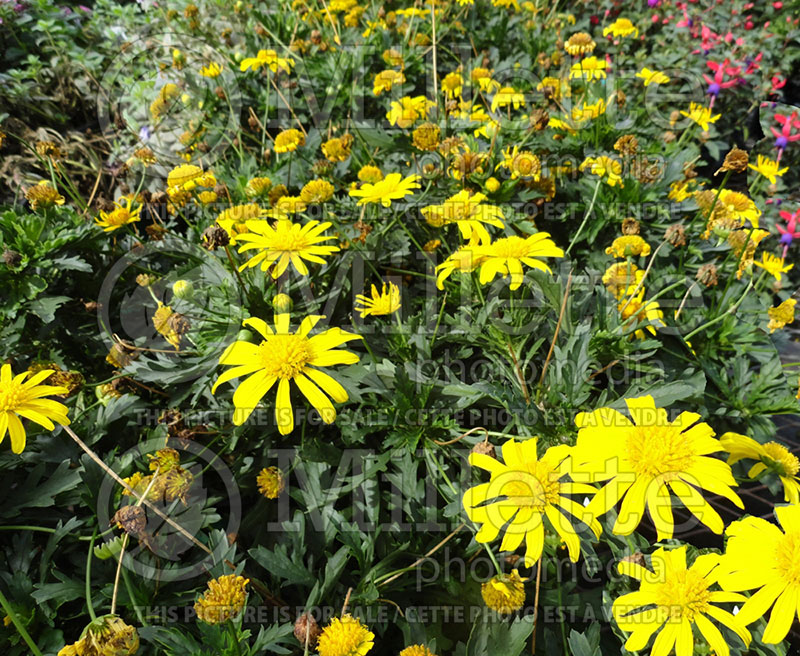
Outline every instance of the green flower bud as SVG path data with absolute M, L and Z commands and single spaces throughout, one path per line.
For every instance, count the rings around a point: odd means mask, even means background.
M 172 287 L 172 291 L 176 298 L 183 300 L 189 300 L 193 298 L 194 294 L 194 288 L 192 282 L 185 280 L 177 280 Z
M 281 314 L 290 312 L 293 308 L 293 301 L 288 295 L 280 293 L 275 296 L 272 301 L 272 305 L 276 313 Z

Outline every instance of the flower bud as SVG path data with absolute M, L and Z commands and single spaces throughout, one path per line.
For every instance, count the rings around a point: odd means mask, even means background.
M 194 295 L 194 289 L 192 281 L 182 280 L 178 280 L 173 284 L 172 289 L 173 293 L 178 299 L 185 300 L 191 300 Z

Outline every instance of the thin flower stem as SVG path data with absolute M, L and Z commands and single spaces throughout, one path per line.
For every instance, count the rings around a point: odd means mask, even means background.
M 684 340 L 687 341 L 696 334 L 717 323 L 725 319 L 729 315 L 735 312 L 744 300 L 754 285 L 752 277 L 750 281 L 741 297 L 724 313 L 718 316 L 712 320 L 700 326 L 684 337 Z
M 447 536 L 430 550 L 422 557 L 418 559 L 410 566 L 388 574 L 383 577 L 376 579 L 375 584 L 378 586 L 387 585 L 401 576 L 405 573 L 413 570 L 424 562 L 449 541 L 466 526 L 463 522 Z
M 232 640 L 236 655 L 241 656 L 241 651 L 239 642 L 239 638 L 235 627 L 232 620 L 228 619 L 226 623 L 228 629 Z
M 11 620 L 19 634 L 29 647 L 34 656 L 43 656 L 42 652 L 37 646 L 14 610 L 11 606 L 4 594 L 0 590 L 0 603 L 5 613 Z
M 537 571 L 537 575 L 535 591 L 534 608 L 534 615 L 532 636 L 531 653 L 534 654 L 536 646 L 536 634 L 539 616 L 539 601 L 541 577 L 543 554 L 538 558 Z
M 562 323 L 569 294 L 572 282 L 572 269 L 568 277 L 557 323 L 547 356 L 543 366 L 541 375 L 537 391 L 536 400 L 538 402 L 541 396 L 546 373 L 552 356 Z
M 89 546 L 87 553 L 85 580 L 85 594 L 87 606 L 87 609 L 92 620 L 96 620 L 97 618 L 93 605 L 91 593 L 91 566 L 95 540 L 97 536 L 97 528 L 95 527 Z
M 565 252 L 565 257 L 568 256 L 572 248 L 576 243 L 578 238 L 582 232 L 593 210 L 602 180 L 602 178 L 598 178 L 590 204 L 578 229 Z

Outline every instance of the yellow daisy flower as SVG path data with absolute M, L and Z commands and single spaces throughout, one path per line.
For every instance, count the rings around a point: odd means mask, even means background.
M 285 488 L 285 480 L 282 472 L 278 467 L 262 468 L 257 477 L 257 484 L 259 492 L 266 498 L 271 499 L 276 499 Z
M 665 409 L 657 408 L 651 395 L 624 400 L 633 421 L 618 411 L 607 407 L 577 414 L 575 421 L 579 429 L 577 441 L 572 453 L 574 471 L 586 475 L 590 482 L 605 482 L 589 504 L 588 510 L 599 516 L 611 509 L 620 499 L 624 500 L 612 532 L 619 535 L 630 535 L 641 521 L 646 507 L 656 527 L 659 540 L 671 538 L 674 531 L 671 491 L 677 496 L 695 517 L 719 535 L 725 527 L 720 516 L 703 497 L 700 490 L 705 490 L 723 496 L 742 509 L 743 504 L 731 487 L 737 486 L 729 466 L 724 462 L 707 455 L 724 450 L 710 426 L 698 421 L 701 415 L 685 411 L 670 423 Z
M 440 205 L 430 205 L 422 208 L 421 212 L 430 226 L 440 227 L 454 223 L 458 225 L 461 235 L 465 240 L 469 240 L 475 235 L 483 242 L 487 242 L 491 239 L 483 223 L 500 228 L 504 227 L 504 214 L 499 206 L 482 204 L 488 198 L 482 193 L 471 194 L 469 190 L 464 189 L 447 199 Z
M 455 271 L 462 273 L 468 273 L 473 271 L 484 262 L 485 256 L 478 253 L 478 244 L 475 239 L 472 242 L 461 247 L 453 253 L 442 263 L 436 267 L 437 275 L 436 287 L 442 291 L 444 281 Z
M 651 70 L 644 66 L 636 75 L 637 78 L 642 79 L 645 87 L 649 86 L 651 84 L 665 84 L 669 82 L 670 78 L 662 72 L 655 70 Z
M 651 555 L 652 571 L 633 561 L 620 561 L 618 571 L 640 581 L 639 590 L 621 596 L 614 601 L 612 613 L 619 628 L 630 634 L 624 646 L 628 652 L 645 651 L 653 635 L 657 635 L 649 652 L 650 656 L 668 656 L 674 649 L 677 656 L 691 656 L 694 652 L 694 626 L 717 656 L 729 656 L 730 651 L 728 643 L 711 618 L 739 635 L 746 648 L 752 639 L 741 618 L 721 608 L 716 604 L 741 602 L 745 599 L 742 595 L 712 589 L 721 576 L 720 555 L 711 553 L 698 556 L 691 567 L 687 567 L 686 556 L 687 546 L 670 550 L 660 548 Z
M 712 116 L 711 109 L 695 102 L 691 102 L 689 112 L 682 111 L 681 109 L 680 114 L 690 119 L 700 126 L 703 131 L 708 131 L 710 123 L 715 123 L 721 116 L 720 114 Z
M 427 118 L 429 111 L 437 105 L 424 96 L 408 97 L 401 97 L 398 101 L 392 101 L 390 105 L 390 110 L 385 116 L 392 126 L 396 125 L 402 128 L 407 128 L 414 124 L 415 121 Z
M 777 506 L 774 511 L 782 530 L 774 524 L 758 517 L 747 517 L 731 524 L 726 531 L 728 538 L 721 566 L 723 570 L 720 580 L 723 589 L 730 591 L 756 590 L 746 601 L 735 618 L 747 626 L 765 615 L 768 609 L 772 606 L 770 617 L 761 639 L 764 644 L 776 644 L 783 641 L 792 625 L 797 610 L 800 576 L 800 505 Z
M 461 96 L 463 84 L 463 76 L 458 72 L 450 72 L 442 80 L 441 85 L 444 92 L 448 98 L 454 99 Z
M 383 179 L 383 175 L 381 171 L 377 166 L 369 165 L 364 165 L 359 171 L 357 175 L 358 179 L 362 182 L 373 184 L 379 182 Z
M 564 251 L 551 240 L 549 233 L 540 232 L 526 238 L 515 236 L 500 238 L 490 244 L 480 246 L 476 249 L 483 258 L 480 271 L 480 284 L 486 284 L 492 281 L 498 273 L 511 279 L 510 290 L 516 290 L 520 286 L 524 278 L 522 264 L 550 273 L 551 269 L 538 258 L 545 257 L 564 257 Z
M 493 577 L 481 585 L 481 594 L 484 601 L 489 608 L 500 614 L 511 614 L 522 608 L 525 598 L 524 582 L 515 569 L 509 574 L 500 574 Z
M 383 283 L 380 294 L 374 284 L 371 287 L 371 297 L 360 294 L 356 298 L 356 306 L 354 309 L 360 313 L 361 319 L 369 315 L 376 316 L 391 314 L 395 312 L 401 307 L 400 292 L 399 287 L 393 283 Z
M 572 108 L 571 115 L 572 120 L 579 124 L 589 120 L 593 120 L 606 112 L 607 105 L 604 99 L 599 99 L 594 103 L 584 103 L 580 106 L 575 106 Z
M 223 67 L 215 62 L 210 62 L 208 65 L 204 66 L 200 69 L 200 75 L 211 78 L 216 78 L 222 73 Z
M 775 307 L 767 309 L 769 320 L 768 326 L 770 334 L 776 330 L 784 328 L 788 324 L 794 323 L 795 317 L 795 306 L 797 301 L 791 298 L 784 301 Z
M 323 143 L 321 147 L 323 153 L 328 161 L 334 162 L 345 161 L 350 157 L 354 138 L 349 134 L 345 134 L 341 137 L 332 138 Z
M 375 75 L 373 82 L 373 93 L 375 96 L 379 96 L 384 92 L 389 92 L 395 84 L 402 84 L 407 80 L 401 71 L 389 70 L 385 70 Z
M 316 179 L 310 181 L 303 186 L 300 193 L 300 197 L 304 203 L 311 204 L 318 204 L 323 203 L 331 199 L 335 190 L 334 186 L 328 181 L 320 179 Z
M 564 48 L 567 53 L 573 56 L 591 54 L 594 50 L 596 46 L 596 43 L 588 33 L 583 32 L 579 32 L 570 36 L 564 44 Z
M 780 168 L 778 162 L 769 158 L 759 154 L 757 157 L 757 165 L 748 164 L 748 167 L 768 179 L 771 184 L 777 184 L 777 177 L 780 177 L 788 171 L 788 167 Z
M 615 37 L 627 37 L 629 36 L 638 37 L 639 31 L 628 18 L 618 18 L 615 22 L 603 29 L 603 36 L 613 35 Z
M 635 296 L 630 296 L 636 287 L 629 287 L 619 299 L 618 308 L 621 314 L 623 328 L 628 330 L 635 327 L 634 336 L 639 339 L 645 339 L 645 329 L 653 335 L 656 335 L 658 327 L 664 327 L 663 314 L 657 301 L 644 301 L 644 288 L 640 289 Z M 645 328 L 639 328 L 642 324 Z
M 495 170 L 502 168 L 506 169 L 510 172 L 512 180 L 521 178 L 525 179 L 530 178 L 538 182 L 541 177 L 541 161 L 536 155 L 529 151 L 521 150 L 517 146 L 507 148 L 502 151 L 503 159 L 495 168 Z
M 63 425 L 69 425 L 68 408 L 61 403 L 42 397 L 69 393 L 67 387 L 40 384 L 56 371 L 49 369 L 45 369 L 32 375 L 27 371 L 14 376 L 10 364 L 4 364 L 0 369 L 0 443 L 4 440 L 6 433 L 10 435 L 12 453 L 19 454 L 24 450 L 26 442 L 26 431 L 19 417 L 28 419 L 52 431 L 55 427 L 53 422 Z
M 610 293 L 619 299 L 630 288 L 636 288 L 643 278 L 644 272 L 640 269 L 635 264 L 627 262 L 619 262 L 611 265 L 605 272 L 602 277 L 602 281 Z
M 584 78 L 588 81 L 595 79 L 604 79 L 607 77 L 606 72 L 606 60 L 591 56 L 575 62 L 571 67 L 569 75 L 569 79 L 579 79 Z
M 264 339 L 258 344 L 238 340 L 230 345 L 220 358 L 220 364 L 232 367 L 218 377 L 212 388 L 213 394 L 220 384 L 236 378 L 246 377 L 237 387 L 233 396 L 234 410 L 233 423 L 238 426 L 244 423 L 264 396 L 278 382 L 275 413 L 275 418 L 281 434 L 288 435 L 294 427 L 294 417 L 290 396 L 290 382 L 294 383 L 328 425 L 335 420 L 336 412 L 329 397 L 338 403 L 345 403 L 349 397 L 342 385 L 320 368 L 343 364 L 353 364 L 359 361 L 358 354 L 336 348 L 361 336 L 334 327 L 309 338 L 309 333 L 323 316 L 310 315 L 303 319 L 296 333 L 290 333 L 290 314 L 276 314 L 274 331 L 264 320 L 255 317 L 245 320 L 242 324 L 257 331 Z
M 256 57 L 243 59 L 240 65 L 240 71 L 255 70 L 265 66 L 271 70 L 274 74 L 279 68 L 287 73 L 291 73 L 291 69 L 294 65 L 294 61 L 290 58 L 286 58 L 278 57 L 276 51 L 270 49 L 266 50 L 259 50 Z
M 219 214 L 216 219 L 216 223 L 226 230 L 230 238 L 234 238 L 237 234 L 246 232 L 247 228 L 246 226 L 247 222 L 265 216 L 268 212 L 255 203 L 250 204 L 236 205 L 226 209 Z
M 733 464 L 743 459 L 750 459 L 759 461 L 750 468 L 747 474 L 750 479 L 757 479 L 763 473 L 768 470 L 778 476 L 784 488 L 784 500 L 793 504 L 800 504 L 800 479 L 797 474 L 800 470 L 800 460 L 783 445 L 773 441 L 762 444 L 747 436 L 731 432 L 721 435 L 720 442 L 729 454 L 728 463 Z
M 375 635 L 359 620 L 346 614 L 339 618 L 333 618 L 330 624 L 324 628 L 319 638 L 317 648 L 319 656 L 364 656 L 373 648 Z
M 540 459 L 537 455 L 537 437 L 517 443 L 512 437 L 502 447 L 503 462 L 487 455 L 473 452 L 469 457 L 470 464 L 490 472 L 490 481 L 468 489 L 463 496 L 463 504 L 469 520 L 481 526 L 475 538 L 478 543 L 488 543 L 497 538 L 502 529 L 506 529 L 500 551 L 516 551 L 525 540 L 526 546 L 524 561 L 526 566 L 532 566 L 541 556 L 543 550 L 546 520 L 549 530 L 556 532 L 565 541 L 571 561 L 576 562 L 580 554 L 580 540 L 572 520 L 586 523 L 598 538 L 601 530 L 599 522 L 579 503 L 564 495 L 574 494 L 589 495 L 597 491 L 590 485 L 564 480 L 570 473 L 569 446 L 561 445 L 548 448 Z
M 621 177 L 622 171 L 622 164 L 618 161 L 606 155 L 602 155 L 597 157 L 587 157 L 578 168 L 581 172 L 588 168 L 591 173 L 601 178 L 611 187 L 618 185 L 622 188 L 624 184 Z
M 525 97 L 523 93 L 514 90 L 514 88 L 509 86 L 505 86 L 500 88 L 494 96 L 491 103 L 491 110 L 494 114 L 499 108 L 508 107 L 512 107 L 516 110 L 525 105 Z
M 123 226 L 140 220 L 141 204 L 132 211 L 131 207 L 134 201 L 131 196 L 126 196 L 114 202 L 115 209 L 110 212 L 100 211 L 100 218 L 95 218 L 95 222 L 97 226 L 102 227 L 104 232 L 111 232 Z
M 390 207 L 393 200 L 398 200 L 413 194 L 413 190 L 421 188 L 417 180 L 421 179 L 419 175 L 413 175 L 403 178 L 402 173 L 391 173 L 375 184 L 365 183 L 359 188 L 350 190 L 349 195 L 353 197 L 360 197 L 358 205 L 380 202 L 385 207 Z
M 650 245 L 641 237 L 637 235 L 625 235 L 615 239 L 611 246 L 605 249 L 606 254 L 612 255 L 617 258 L 625 258 L 633 256 L 648 256 L 651 251 Z
M 413 645 L 403 649 L 399 654 L 399 656 L 437 656 L 429 649 L 423 645 Z M 468 3 L 472 4 L 471 0 L 459 3 L 463 5 Z
M 754 261 L 754 265 L 763 269 L 775 277 L 776 280 L 781 281 L 782 279 L 782 273 L 786 273 L 793 268 L 794 264 L 785 265 L 783 258 L 767 253 L 762 253 L 762 258 L 761 262 Z
M 292 129 L 283 130 L 275 137 L 274 144 L 274 149 L 276 153 L 294 152 L 299 147 L 305 145 L 305 137 L 301 131 L 292 128 Z
M 303 260 L 320 264 L 324 264 L 323 256 L 328 256 L 340 250 L 337 246 L 319 244 L 336 237 L 324 235 L 324 231 L 331 226 L 330 222 L 321 223 L 313 219 L 304 224 L 294 223 L 287 219 L 279 219 L 274 226 L 263 220 L 251 220 L 246 222 L 247 232 L 236 235 L 235 243 L 246 242 L 239 249 L 240 253 L 254 249 L 260 251 L 241 266 L 240 270 L 260 265 L 263 271 L 271 270 L 271 276 L 276 279 L 285 272 L 290 263 L 300 275 L 308 275 L 309 271 Z
M 50 182 L 46 180 L 42 180 L 37 184 L 29 188 L 25 194 L 25 196 L 34 211 L 51 208 L 55 205 L 64 205 L 65 199 L 56 188 L 50 186 Z

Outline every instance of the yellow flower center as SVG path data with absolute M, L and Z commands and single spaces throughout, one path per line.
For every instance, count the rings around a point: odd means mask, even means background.
M 541 462 L 535 463 L 528 463 L 528 472 L 514 471 L 503 476 L 502 494 L 506 496 L 509 502 L 521 507 L 530 507 L 542 513 L 546 506 L 557 504 L 559 496 L 560 486 L 558 476 L 551 467 Z M 506 481 L 506 475 L 510 480 Z
M 270 245 L 270 250 L 276 251 L 299 252 L 304 250 L 312 245 L 308 240 L 306 236 L 290 229 L 284 230 L 278 228 L 275 235 Z
M 123 225 L 130 221 L 131 215 L 127 209 L 123 208 L 117 208 L 106 215 L 106 222 L 111 225 Z
M 669 425 L 664 426 L 637 426 L 632 429 L 627 439 L 627 450 L 628 458 L 635 473 L 641 476 L 651 477 L 683 471 L 690 467 L 695 455 L 690 441 L 685 433 L 681 433 L 679 429 Z M 670 480 L 676 476 L 667 476 Z
M 706 612 L 709 606 L 709 599 L 711 594 L 708 590 L 709 584 L 705 578 L 690 570 L 673 573 L 664 583 L 659 586 L 656 592 L 657 605 L 668 610 L 671 622 L 678 621 L 685 617 L 689 622 L 693 622 L 696 614 L 702 614 Z
M 11 382 L 0 388 L 0 412 L 15 411 L 22 401 L 23 388 L 21 384 Z
M 300 335 L 275 335 L 262 342 L 259 347 L 259 355 L 261 366 L 268 375 L 284 379 L 291 379 L 301 372 L 311 358 L 311 351 L 308 338 Z
M 769 442 L 764 445 L 764 449 L 769 458 L 774 461 L 779 474 L 785 476 L 796 476 L 800 470 L 800 460 L 795 456 L 784 446 L 775 442 Z
M 777 568 L 785 580 L 795 585 L 800 584 L 800 530 L 795 532 L 787 533 L 779 542 L 775 552 Z
M 492 245 L 492 255 L 503 258 L 518 259 L 528 256 L 529 249 L 525 239 L 515 236 L 499 239 Z

